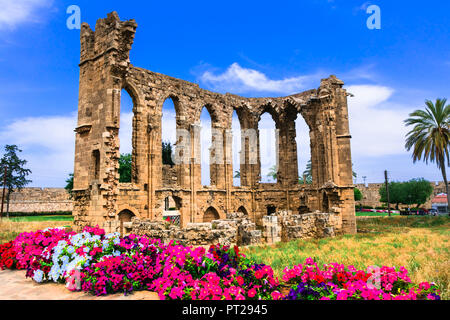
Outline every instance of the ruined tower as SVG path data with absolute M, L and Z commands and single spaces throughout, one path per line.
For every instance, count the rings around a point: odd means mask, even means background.
M 81 26 L 80 86 L 74 174 L 74 207 L 75 225 L 78 230 L 85 225 L 98 225 L 110 231 L 118 230 L 118 222 L 127 222 L 134 216 L 144 219 L 161 220 L 169 196 L 176 207 L 182 227 L 191 222 L 201 222 L 224 217 L 231 212 L 243 212 L 258 224 L 263 217 L 274 210 L 287 210 L 297 213 L 320 212 L 333 212 L 341 217 L 343 233 L 356 232 L 347 96 L 342 81 L 333 76 L 322 80 L 319 88 L 290 96 L 277 98 L 246 98 L 230 94 L 221 94 L 202 89 L 196 84 L 135 67 L 129 63 L 129 55 L 137 26 L 134 20 L 121 21 L 114 11 L 105 18 L 98 20 L 94 32 L 86 23 Z M 259 145 L 248 132 L 255 132 L 258 139 L 258 123 L 263 113 L 270 113 L 278 131 L 278 163 L 277 182 L 270 184 L 260 182 L 261 171 Z M 133 98 L 132 169 L 132 182 L 127 184 L 119 183 L 119 158 L 120 102 L 122 88 Z M 201 186 L 201 165 L 196 159 L 199 151 L 197 130 L 201 111 L 205 106 L 211 115 L 216 147 L 209 155 L 217 161 L 210 161 L 211 187 Z M 179 160 L 174 167 L 162 165 L 161 136 L 162 103 L 169 98 L 173 100 L 176 112 L 177 141 L 175 153 Z M 313 184 L 299 184 L 295 121 L 298 116 L 303 117 L 309 126 Z M 235 187 L 232 182 L 233 177 L 230 134 L 233 110 L 237 112 L 242 132 L 242 154 L 240 166 L 241 186 Z

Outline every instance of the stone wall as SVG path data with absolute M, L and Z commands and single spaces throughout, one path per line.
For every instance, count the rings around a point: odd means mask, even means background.
M 38 212 L 68 212 L 73 210 L 73 204 L 66 190 L 62 188 L 25 188 L 20 191 L 13 192 L 11 195 L 9 212 L 25 212 L 29 213 Z M 0 196 L 4 190 L 0 187 Z
M 319 212 L 313 213 L 309 213 L 300 215 L 283 212 L 279 214 L 281 229 L 281 240 L 284 242 L 288 242 L 297 239 L 304 239 L 333 237 L 342 233 L 342 227 L 339 214 L 333 213 L 323 213 Z
M 357 202 L 356 205 L 359 206 L 359 205 L 375 207 L 380 207 L 384 204 L 380 200 L 379 189 L 385 186 L 384 183 L 368 183 L 367 185 L 361 184 L 356 184 L 356 186 L 361 192 L 363 196 L 362 200 Z M 441 182 L 430 182 L 433 188 L 433 193 L 429 200 L 422 206 L 425 208 L 431 208 L 431 202 L 433 198 L 437 195 L 441 193 L 446 193 L 445 184 L 442 180 Z M 400 208 L 408 206 L 401 206 L 400 204 Z
M 166 197 L 173 197 L 178 204 L 181 227 L 186 228 L 194 223 L 203 223 L 226 218 L 227 214 L 238 211 L 247 213 L 250 220 L 260 227 L 269 210 L 288 210 L 299 213 L 319 211 L 329 212 L 336 207 L 345 233 L 356 233 L 356 227 L 347 98 L 344 82 L 333 75 L 319 81 L 317 88 L 283 97 L 248 98 L 230 94 L 222 94 L 203 89 L 199 85 L 131 65 L 130 54 L 138 24 L 134 20 L 122 21 L 116 12 L 111 12 L 106 18 L 97 20 L 94 31 L 86 22 L 81 25 L 80 79 L 75 148 L 74 183 L 74 224 L 77 231 L 86 225 L 114 225 L 113 221 L 118 220 L 128 223 L 130 214 L 142 220 L 162 221 Z M 132 140 L 132 181 L 130 185 L 119 184 L 118 162 L 120 157 L 120 102 L 123 89 L 129 94 L 133 101 Z M 261 183 L 261 150 L 258 142 L 260 117 L 266 113 L 271 115 L 278 133 L 277 145 L 273 147 L 278 160 L 277 182 L 272 184 Z M 177 141 L 175 145 L 176 165 L 170 168 L 162 165 L 162 109 L 166 99 L 172 99 L 175 108 Z M 295 122 L 301 116 L 310 128 L 312 185 L 299 185 L 298 180 L 298 158 Z M 206 187 L 201 184 L 200 140 L 199 127 L 201 113 L 204 107 L 208 110 L 211 120 L 213 145 L 210 149 L 210 186 Z M 241 187 L 233 187 L 232 130 L 232 117 L 235 110 L 239 119 L 242 149 L 240 161 Z

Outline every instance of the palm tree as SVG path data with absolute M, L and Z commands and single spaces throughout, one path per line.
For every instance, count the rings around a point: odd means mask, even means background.
M 436 163 L 442 174 L 446 187 L 448 206 L 448 213 L 450 210 L 450 200 L 449 187 L 446 174 L 446 166 L 450 166 L 449 149 L 450 132 L 449 128 L 450 122 L 450 105 L 446 105 L 447 99 L 437 99 L 435 103 L 429 100 L 425 101 L 426 106 L 425 110 L 417 110 L 410 114 L 408 119 L 405 120 L 406 126 L 414 126 L 412 130 L 407 134 L 405 147 L 409 151 L 413 148 L 413 162 L 423 159 L 428 165 L 428 161 Z
M 269 169 L 269 174 L 268 172 L 267 177 L 269 177 L 276 181 L 277 179 L 277 166 L 275 165 L 273 166 Z

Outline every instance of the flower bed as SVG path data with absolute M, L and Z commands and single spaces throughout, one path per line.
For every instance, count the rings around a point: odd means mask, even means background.
M 440 298 L 436 285 L 428 283 L 412 284 L 407 271 L 404 267 L 398 268 L 383 267 L 376 270 L 357 270 L 352 266 L 331 263 L 320 267 L 310 257 L 302 264 L 284 270 L 281 281 L 275 277 L 271 266 L 259 264 L 240 253 L 238 247 L 212 246 L 207 250 L 202 247 L 185 247 L 173 242 L 165 245 L 159 240 L 143 236 L 132 235 L 122 238 L 118 233 L 106 234 L 103 229 L 86 227 L 81 233 L 68 232 L 64 229 L 53 229 L 21 234 L 12 242 L 0 245 L 0 269 L 26 269 L 26 276 L 37 282 L 56 282 L 65 284 L 69 290 L 87 292 L 98 296 L 121 292 L 126 294 L 139 290 L 156 291 L 161 299 L 206 300 L 415 300 L 436 300 Z

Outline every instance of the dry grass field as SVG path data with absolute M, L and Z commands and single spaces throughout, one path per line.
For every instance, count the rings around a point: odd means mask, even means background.
M 3 218 L 0 222 L 0 244 L 3 243 L 8 242 L 16 238 L 20 233 L 41 230 L 51 227 L 57 227 L 72 226 L 72 221 L 65 219 L 61 220 L 55 219 L 52 217 L 47 220 L 41 218 L 39 219 L 35 219 L 13 218 L 9 219 Z
M 424 281 L 434 282 L 439 285 L 443 299 L 450 299 L 450 217 L 392 217 L 390 218 L 377 218 L 358 221 L 359 234 L 355 235 L 346 235 L 333 238 L 322 239 L 300 240 L 288 243 L 280 243 L 269 246 L 256 246 L 243 249 L 244 254 L 258 261 L 272 266 L 276 274 L 280 276 L 284 267 L 303 263 L 307 257 L 313 257 L 320 264 L 336 262 L 365 269 L 369 266 L 404 266 L 409 270 L 412 281 L 416 283 Z

